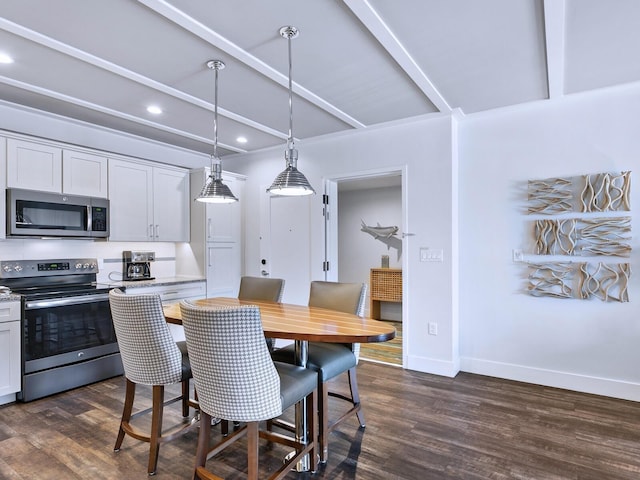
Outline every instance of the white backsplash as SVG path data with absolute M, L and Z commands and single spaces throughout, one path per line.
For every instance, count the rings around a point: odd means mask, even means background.
M 0 260 L 47 259 L 82 258 L 94 258 L 98 259 L 99 271 L 97 278 L 99 282 L 119 281 L 122 277 L 122 251 L 129 250 L 152 251 L 156 253 L 156 261 L 151 264 L 151 275 L 156 278 L 171 277 L 176 275 L 176 244 L 165 242 L 119 242 L 59 239 L 10 239 L 0 241 Z

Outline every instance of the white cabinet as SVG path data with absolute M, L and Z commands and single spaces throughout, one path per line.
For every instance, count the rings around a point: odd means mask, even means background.
M 221 204 L 193 202 L 191 208 L 191 236 L 190 245 L 196 264 L 195 268 L 207 278 L 207 297 L 223 296 L 232 297 L 237 296 L 242 270 L 242 199 L 245 181 L 244 176 L 223 172 L 223 181 L 241 201 L 228 204 Z M 191 172 L 191 195 L 194 199 L 199 193 L 208 174 L 208 169 L 200 169 Z M 192 258 L 184 259 L 184 265 L 188 265 Z
M 107 198 L 108 196 L 108 161 L 107 157 L 84 152 L 70 150 L 64 149 L 62 156 L 63 161 L 62 174 L 62 191 L 67 194 Z
M 0 304 L 0 404 L 10 402 L 15 400 L 15 393 L 21 390 L 21 352 L 20 329 L 20 301 L 2 301 Z
M 184 299 L 191 299 L 204 298 L 206 295 L 206 286 L 205 281 L 195 281 L 191 282 L 187 282 L 154 286 L 132 287 L 128 286 L 125 290 L 125 294 L 146 294 L 155 293 L 159 294 L 163 303 L 175 302 Z M 183 341 L 185 340 L 183 327 L 181 325 L 169 324 L 169 329 L 175 341 Z
M 153 201 L 154 219 L 153 224 L 154 240 L 161 241 L 185 242 L 189 240 L 189 172 L 185 170 L 176 171 L 176 170 L 154 167 L 153 174 L 153 184 L 154 194 Z
M 0 136 L 0 239 L 6 238 L 6 195 L 4 194 L 6 187 L 6 175 L 3 173 L 6 172 L 6 138 Z
M 107 198 L 107 157 L 87 152 L 64 148 L 60 145 L 34 142 L 12 138 L 8 138 L 6 147 L 7 165 L 7 187 L 11 187 L 59 193 Z
M 49 145 L 9 138 L 7 138 L 7 187 L 12 187 L 58 193 L 62 193 L 62 148 Z
M 183 242 L 189 240 L 189 176 L 187 170 L 159 167 L 118 159 L 109 159 L 109 194 L 111 213 L 110 240 L 121 241 L 152 241 Z

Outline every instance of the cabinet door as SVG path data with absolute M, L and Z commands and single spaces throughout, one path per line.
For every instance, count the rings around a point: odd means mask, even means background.
M 0 302 L 0 396 L 9 395 L 18 392 L 21 388 L 21 358 L 20 315 L 20 302 Z
M 241 235 L 241 219 L 240 210 L 241 206 L 240 202 L 236 202 L 226 204 L 206 203 L 206 242 L 239 242 Z M 226 176 L 223 181 L 237 197 L 241 198 L 240 190 L 242 182 L 236 180 L 234 177 Z
M 239 288 L 241 267 L 239 243 L 211 243 L 207 245 L 207 297 L 237 297 Z
M 111 212 L 110 219 L 110 240 L 121 241 L 149 241 L 153 239 L 153 188 L 152 167 L 121 160 L 109 159 L 109 196 Z
M 62 149 L 51 146 L 8 138 L 7 143 L 7 187 L 12 187 L 51 192 L 62 193 Z
M 62 183 L 63 193 L 106 198 L 108 197 L 107 167 L 108 159 L 104 157 L 87 153 L 68 150 L 63 150 L 63 179 Z
M 154 167 L 153 176 L 154 197 L 153 201 L 154 221 L 153 225 L 154 235 L 154 241 L 185 242 L 189 241 L 189 172 Z

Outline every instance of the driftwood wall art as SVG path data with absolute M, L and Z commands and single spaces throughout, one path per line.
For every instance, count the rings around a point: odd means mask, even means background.
M 541 255 L 593 255 L 620 256 L 629 257 L 631 250 L 630 242 L 631 222 L 631 217 L 609 217 L 605 218 L 583 219 L 560 219 L 556 220 L 544 219 L 536 221 L 534 230 L 536 254 Z
M 603 301 L 610 301 L 629 302 L 628 283 L 630 275 L 630 267 L 628 263 L 611 264 L 603 263 L 574 263 L 561 262 L 555 263 L 551 262 L 540 264 L 529 264 L 528 289 L 530 295 L 538 297 L 573 298 L 587 299 L 598 298 Z
M 557 218 L 540 218 L 534 222 L 533 230 L 535 245 L 534 255 L 569 257 L 581 256 L 590 257 L 629 257 L 631 253 L 631 216 L 621 216 L 619 212 L 630 212 L 630 195 L 631 171 L 617 173 L 601 173 L 570 177 L 527 181 L 528 205 L 527 214 L 545 217 L 552 216 Z M 556 261 L 529 262 L 528 291 L 530 295 L 538 297 L 573 298 L 589 299 L 598 298 L 604 301 L 629 302 L 628 283 L 631 272 L 629 263 L 615 263 L 591 262 L 576 263 L 563 259 Z M 577 212 L 568 219 L 566 213 Z

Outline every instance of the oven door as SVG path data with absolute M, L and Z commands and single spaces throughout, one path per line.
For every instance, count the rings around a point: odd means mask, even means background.
M 23 327 L 23 349 L 24 375 L 60 366 L 83 362 L 119 351 L 113 326 L 107 292 L 94 294 L 32 300 L 26 299 L 24 304 Z

